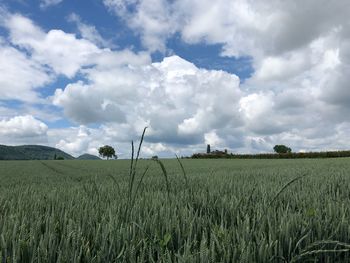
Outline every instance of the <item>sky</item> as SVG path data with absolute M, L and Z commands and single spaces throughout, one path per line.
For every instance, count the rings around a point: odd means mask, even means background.
M 0 0 L 0 144 L 12 145 L 37 144 L 56 147 L 75 156 L 85 153 L 97 154 L 99 146 L 112 145 L 121 159 L 130 157 L 131 140 L 138 141 L 144 127 L 148 127 L 142 152 L 143 156 L 157 155 L 162 157 L 187 156 L 193 153 L 206 151 L 206 145 L 211 143 L 211 149 L 227 150 L 234 153 L 251 153 L 272 152 L 275 144 L 287 144 L 294 152 L 350 149 L 350 0 L 299 0 L 291 1 L 269 0 L 76 0 Z

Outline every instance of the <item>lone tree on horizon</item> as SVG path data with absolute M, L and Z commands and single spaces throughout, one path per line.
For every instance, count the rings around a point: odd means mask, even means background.
M 273 149 L 274 149 L 275 152 L 279 154 L 290 153 L 292 152 L 292 149 L 284 145 L 275 145 Z
M 109 158 L 115 157 L 113 158 L 117 159 L 117 154 L 116 156 L 114 148 L 108 145 L 106 145 L 99 148 L 99 155 L 104 158 L 108 158 L 106 159 L 109 160 Z

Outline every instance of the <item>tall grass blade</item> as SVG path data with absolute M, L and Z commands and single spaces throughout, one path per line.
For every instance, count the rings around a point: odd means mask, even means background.
M 137 161 L 138 163 L 140 153 L 144 138 L 145 133 L 148 127 L 145 127 L 142 134 L 138 149 L 137 154 L 135 161 L 134 171 L 136 170 L 137 166 Z
M 119 184 L 115 178 L 110 174 L 107 174 L 107 177 L 111 178 L 117 188 L 117 191 L 120 198 L 122 197 L 121 194 L 121 190 Z
M 158 163 L 161 168 L 165 181 L 166 185 L 167 193 L 169 201 L 170 199 L 170 186 L 168 178 L 168 174 L 166 169 L 164 165 L 159 159 L 155 159 L 154 161 Z
M 147 167 L 146 168 L 141 176 L 141 177 L 136 187 L 135 191 L 133 195 L 133 199 L 131 203 L 131 208 L 130 208 L 131 210 L 134 206 L 136 201 L 137 194 L 141 185 L 143 181 L 144 177 L 148 171 L 149 170 L 149 166 Z
M 279 190 L 271 201 L 270 200 L 269 206 L 277 199 L 282 192 L 292 184 L 297 181 L 301 179 L 307 175 L 305 173 L 304 175 L 297 177 L 293 179 L 286 184 Z
M 132 146 L 132 151 L 130 167 L 129 176 L 128 193 L 128 197 L 127 204 L 125 208 L 125 213 L 124 217 L 126 221 L 127 219 L 130 214 L 133 207 L 134 201 L 136 197 L 137 191 L 134 191 L 134 187 L 136 174 L 137 164 L 139 159 L 140 153 L 144 139 L 144 136 L 147 129 L 147 127 L 145 127 L 142 134 L 138 148 L 136 158 L 134 156 L 134 145 L 133 140 L 131 144 Z M 148 167 L 145 172 L 143 174 L 141 178 L 143 181 L 143 177 L 146 173 L 148 169 Z
M 129 173 L 130 171 L 129 175 L 131 176 L 133 169 L 134 155 L 134 143 L 135 142 L 131 141 L 131 151 L 132 149 L 131 158 L 130 169 Z
M 176 153 L 175 155 L 177 160 L 181 168 L 184 178 L 186 185 L 187 188 L 189 188 L 189 184 L 186 172 L 182 163 Z

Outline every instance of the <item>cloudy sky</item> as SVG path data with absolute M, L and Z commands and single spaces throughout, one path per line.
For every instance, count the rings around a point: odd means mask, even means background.
M 75 0 L 0 0 L 0 144 L 14 145 L 27 144 L 41 144 L 56 147 L 76 156 L 85 152 L 96 154 L 99 146 L 109 144 L 115 147 L 121 159 L 130 155 L 130 141 L 138 139 L 144 127 L 148 126 L 143 154 L 168 157 L 205 151 L 208 143 L 215 149 L 223 149 L 243 153 L 270 152 L 275 144 L 286 144 L 296 151 L 305 151 L 350 149 L 350 0 L 298 0 L 292 1 L 270 0 Z

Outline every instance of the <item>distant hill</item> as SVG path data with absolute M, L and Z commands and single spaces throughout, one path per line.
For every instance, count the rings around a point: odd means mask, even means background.
M 77 159 L 82 160 L 100 160 L 102 159 L 97 156 L 85 153 L 86 154 L 81 155 L 78 157 L 77 158 Z
M 46 146 L 36 145 L 11 146 L 0 145 L 0 160 L 52 160 L 56 157 L 57 158 L 62 157 L 65 159 L 75 159 L 74 157 L 56 148 Z

